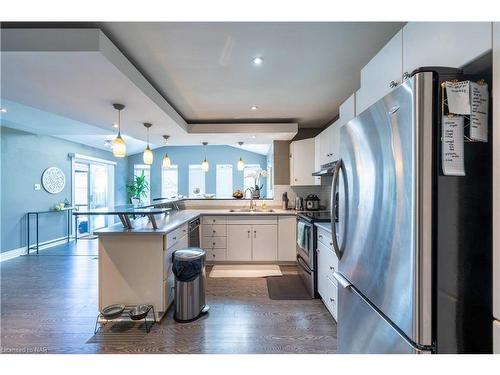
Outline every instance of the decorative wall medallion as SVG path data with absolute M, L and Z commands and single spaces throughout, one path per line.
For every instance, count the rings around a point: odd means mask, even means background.
M 65 185 L 65 176 L 62 170 L 56 167 L 49 167 L 43 172 L 42 177 L 42 184 L 45 190 L 51 194 L 55 194 L 60 193 L 64 189 Z

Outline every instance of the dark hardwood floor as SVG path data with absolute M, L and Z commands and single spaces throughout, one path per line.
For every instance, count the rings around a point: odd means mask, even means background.
M 24 256 L 0 263 L 1 267 L 1 352 L 6 353 L 38 352 L 43 353 L 222 353 L 336 353 L 336 324 L 320 300 L 292 301 L 269 300 L 265 278 L 240 279 L 234 278 L 216 279 L 208 278 L 207 301 L 211 308 L 208 315 L 192 323 L 177 323 L 172 319 L 172 308 L 159 324 L 154 325 L 150 333 L 142 336 L 141 340 L 113 340 L 95 343 L 86 343 L 92 338 L 97 309 L 97 241 L 81 240 L 77 247 L 72 243 L 41 251 L 39 256 Z M 294 267 L 284 267 L 284 273 L 295 273 Z

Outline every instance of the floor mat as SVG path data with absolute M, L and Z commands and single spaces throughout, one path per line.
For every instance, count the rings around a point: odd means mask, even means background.
M 280 267 L 276 265 L 214 265 L 208 277 L 215 278 L 253 278 L 273 276 L 282 276 L 282 273 Z
M 137 342 L 142 340 L 147 333 L 145 328 L 144 321 L 138 322 L 129 321 L 131 322 L 109 322 L 103 325 L 97 334 L 91 337 L 87 342 L 87 344 L 96 343 L 128 344 Z
M 269 277 L 266 279 L 268 292 L 270 299 L 275 300 L 307 300 L 312 299 L 303 283 L 301 278 L 297 275 L 285 275 L 280 277 Z

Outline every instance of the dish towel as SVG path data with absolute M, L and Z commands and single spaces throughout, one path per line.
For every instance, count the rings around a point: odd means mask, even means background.
M 297 243 L 299 247 L 305 249 L 306 247 L 307 238 L 306 237 L 306 226 L 304 222 L 298 221 L 297 236 Z

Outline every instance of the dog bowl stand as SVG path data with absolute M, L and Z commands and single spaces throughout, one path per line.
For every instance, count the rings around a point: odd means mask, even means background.
M 125 308 L 121 315 L 115 318 L 111 319 L 105 318 L 103 314 L 99 313 L 96 319 L 94 331 L 94 334 L 97 334 L 102 328 L 106 324 L 111 321 L 111 322 L 119 320 L 122 321 L 122 320 L 137 321 L 132 319 L 131 319 L 128 312 L 137 306 L 131 305 L 133 306 L 125 306 Z M 155 311 L 153 305 L 149 305 L 149 307 L 144 318 L 138 320 L 144 320 L 144 324 L 146 328 L 146 332 L 149 333 L 153 325 L 153 324 L 157 323 Z M 147 319 L 151 310 L 153 313 L 153 319 L 148 326 L 148 321 Z M 105 323 L 100 326 L 100 321 Z

